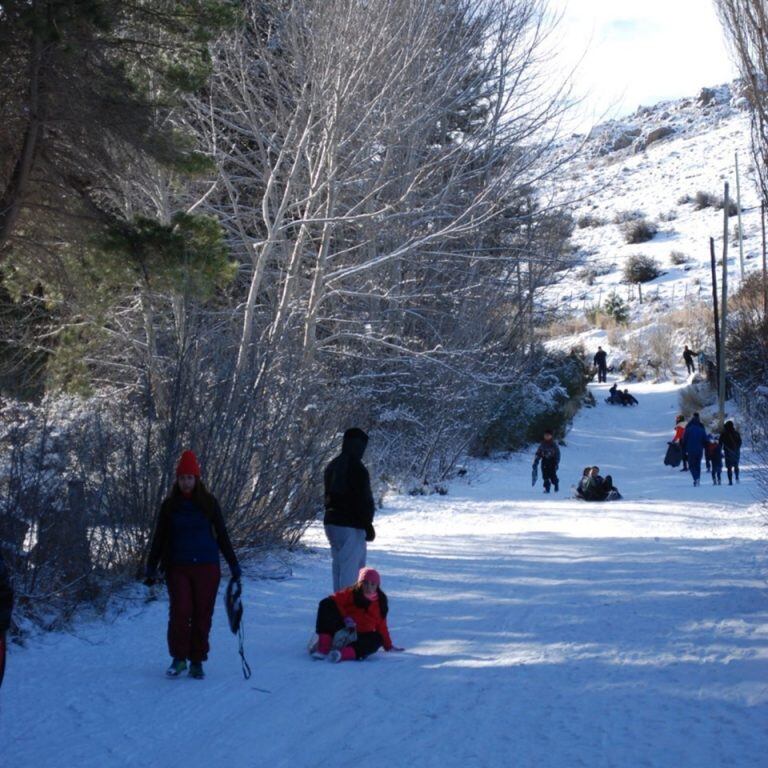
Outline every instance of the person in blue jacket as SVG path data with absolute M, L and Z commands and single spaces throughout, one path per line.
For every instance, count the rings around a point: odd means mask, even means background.
M 240 581 L 241 569 L 230 540 L 219 503 L 202 483 L 199 463 L 194 453 L 188 450 L 183 452 L 176 469 L 176 478 L 169 496 L 161 505 L 147 562 L 145 583 L 150 586 L 158 579 L 158 564 L 165 573 L 169 597 L 168 646 L 172 659 L 166 674 L 170 677 L 178 677 L 185 671 L 189 660 L 189 676 L 199 679 L 204 678 L 203 663 L 208 658 L 210 629 L 220 577 L 219 551 L 224 555 L 234 581 Z
M 701 469 L 701 462 L 707 442 L 707 434 L 705 429 L 701 422 L 699 412 L 695 412 L 686 427 L 683 436 L 682 443 L 683 449 L 687 455 L 690 472 L 693 479 L 693 485 L 697 487 L 700 483 Z

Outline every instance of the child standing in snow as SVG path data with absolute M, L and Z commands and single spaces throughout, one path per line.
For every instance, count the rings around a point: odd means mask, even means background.
M 387 596 L 381 589 L 380 575 L 374 568 L 360 568 L 357 583 L 321 600 L 318 606 L 316 625 L 317 637 L 310 646 L 310 654 L 317 659 L 325 659 L 335 663 L 351 660 L 362 660 L 382 647 L 387 651 L 401 651 L 405 649 L 393 645 L 387 626 L 388 602 Z
M 688 472 L 687 459 L 687 455 L 685 452 L 683 445 L 683 437 L 685 432 L 686 422 L 684 415 L 681 414 L 676 417 L 675 432 L 674 430 L 673 442 L 679 443 L 681 447 L 682 459 L 682 471 Z
M 553 438 L 553 433 L 551 429 L 546 429 L 543 434 L 543 439 L 536 452 L 533 464 L 534 471 L 538 466 L 541 461 L 541 467 L 544 490 L 545 494 L 550 492 L 550 486 L 554 486 L 554 491 L 558 493 L 559 487 L 559 480 L 557 476 L 557 469 L 559 468 L 560 456 L 559 448 Z
M 720 441 L 719 436 L 715 435 L 709 435 L 706 450 L 706 454 L 709 461 L 710 469 L 714 485 L 721 485 L 721 479 L 723 455 L 722 447 Z
M 166 673 L 170 677 L 178 677 L 186 668 L 189 659 L 189 675 L 198 679 L 204 678 L 202 662 L 207 659 L 212 618 L 220 577 L 219 550 L 226 558 L 233 579 L 240 580 L 241 570 L 231 544 L 218 501 L 207 490 L 200 479 L 200 467 L 193 451 L 184 451 L 176 468 L 176 478 L 169 496 L 161 505 L 147 563 L 145 584 L 152 585 L 157 578 L 158 562 L 165 573 L 170 601 L 167 639 L 172 661 Z

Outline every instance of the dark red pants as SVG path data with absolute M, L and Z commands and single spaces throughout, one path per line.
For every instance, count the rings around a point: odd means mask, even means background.
M 176 565 L 170 567 L 167 574 L 167 583 L 170 601 L 168 631 L 168 646 L 171 657 L 181 659 L 188 659 L 193 662 L 201 662 L 207 659 L 209 648 L 209 637 L 214 607 L 221 574 L 219 563 L 214 564 Z

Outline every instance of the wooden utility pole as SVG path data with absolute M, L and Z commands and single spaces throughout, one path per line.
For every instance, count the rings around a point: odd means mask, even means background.
M 728 269 L 727 265 L 728 245 L 729 184 L 725 181 L 724 190 L 724 225 L 722 267 L 722 290 L 721 313 L 721 335 L 719 369 L 719 385 L 718 389 L 719 399 L 719 426 L 722 430 L 724 422 L 726 390 L 726 356 L 727 302 L 727 289 Z
M 739 261 L 740 269 L 740 279 L 743 283 L 744 277 L 744 264 L 743 241 L 743 237 L 741 213 L 740 184 L 739 175 L 738 152 L 736 150 L 735 155 L 736 187 L 737 187 L 737 206 L 738 228 Z M 726 203 L 726 233 L 727 231 L 727 201 Z
M 716 262 L 715 243 L 714 238 L 710 237 L 711 274 L 712 282 L 713 304 L 714 332 L 715 347 L 716 377 L 716 386 L 719 393 L 720 348 L 720 338 L 719 315 L 718 297 L 717 288 Z

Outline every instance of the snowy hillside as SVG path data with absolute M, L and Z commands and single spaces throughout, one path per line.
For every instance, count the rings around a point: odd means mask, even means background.
M 140 600 L 111 623 L 79 623 L 70 633 L 50 634 L 11 650 L 6 682 L 0 694 L 2 766 L 105 768 L 136 766 L 202 768 L 217 765 L 292 767 L 517 766 L 521 768 L 763 766 L 768 748 L 768 603 L 766 599 L 764 521 L 755 502 L 754 455 L 745 450 L 742 485 L 692 487 L 689 475 L 661 465 L 677 408 L 677 385 L 637 385 L 640 406 L 621 410 L 602 402 L 608 385 L 591 385 L 599 405 L 579 413 L 563 450 L 561 494 L 546 497 L 530 484 L 530 454 L 483 465 L 470 484 L 454 484 L 448 497 L 391 498 L 377 520 L 378 535 L 368 562 L 380 569 L 391 601 L 390 626 L 394 641 L 407 647 L 406 654 L 379 654 L 366 662 L 335 665 L 308 659 L 305 648 L 318 600 L 330 591 L 330 557 L 319 525 L 307 534 L 313 553 L 296 556 L 291 577 L 281 582 L 246 578 L 246 654 L 255 673 L 248 683 L 242 679 L 236 645 L 218 603 L 206 681 L 164 679 L 166 599 L 145 606 Z M 568 488 L 587 461 L 612 474 L 627 500 L 593 505 L 569 498 Z
M 722 197 L 724 180 L 730 183 L 730 198 L 736 200 L 735 151 L 739 156 L 745 272 L 760 266 L 762 252 L 758 195 L 754 183 L 749 142 L 749 118 L 743 98 L 729 86 L 703 90 L 698 97 L 641 108 L 631 117 L 597 126 L 586 139 L 575 137 L 564 149 L 571 152 L 578 142 L 586 141 L 581 156 L 572 164 L 568 186 L 560 193 L 576 201 L 573 214 L 577 224 L 573 239 L 578 263 L 566 280 L 546 292 L 543 300 L 576 312 L 604 301 L 613 290 L 632 302 L 633 318 L 654 317 L 660 309 L 653 302 L 660 301 L 663 309 L 675 308 L 691 298 L 711 299 L 709 237 L 715 237 L 718 260 L 722 252 L 723 212 L 710 206 L 697 210 L 696 194 L 702 192 L 715 198 Z M 663 274 L 642 286 L 646 304 L 641 307 L 636 299 L 637 289 L 623 282 L 622 271 L 629 255 L 642 254 L 657 260 Z M 616 218 L 627 218 L 627 212 L 635 212 L 658 229 L 654 237 L 646 242 L 628 243 Z M 734 238 L 737 216 L 729 218 L 729 277 L 736 285 L 740 274 L 738 244 Z

